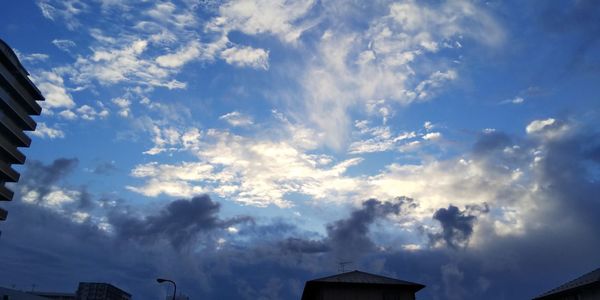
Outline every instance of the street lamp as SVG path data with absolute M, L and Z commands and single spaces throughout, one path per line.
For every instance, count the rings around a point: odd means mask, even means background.
M 176 283 L 173 281 L 168 279 L 158 278 L 156 280 L 158 283 L 169 282 L 173 284 L 174 285 L 174 289 L 173 293 L 172 300 L 175 300 L 176 296 L 176 288 L 177 290 Z

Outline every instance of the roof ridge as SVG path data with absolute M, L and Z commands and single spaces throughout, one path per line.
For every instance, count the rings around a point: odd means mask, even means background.
M 576 287 L 583 286 L 595 282 L 600 281 L 600 267 L 597 268 L 589 272 L 585 273 L 574 279 L 566 282 L 534 298 L 535 299 L 546 296 L 559 293 Z

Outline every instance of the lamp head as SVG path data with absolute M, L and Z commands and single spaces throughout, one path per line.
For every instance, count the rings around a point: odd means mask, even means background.
M 159 283 L 162 283 L 168 280 L 162 278 L 158 278 L 155 280 Z

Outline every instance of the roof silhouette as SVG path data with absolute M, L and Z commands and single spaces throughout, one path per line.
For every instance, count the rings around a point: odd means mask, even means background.
M 600 282 L 600 268 L 595 269 L 595 270 L 585 274 L 573 280 L 559 286 L 545 293 L 534 298 L 535 299 L 541 299 L 544 297 L 561 293 L 575 288 L 584 286 L 595 283 Z
M 307 281 L 301 299 L 306 300 L 317 299 L 318 291 L 322 288 L 334 287 L 339 288 L 357 288 L 371 290 L 399 290 L 410 291 L 411 293 L 415 293 L 425 287 L 425 285 L 378 275 L 368 273 L 355 270 L 353 271 L 339 274 Z
M 309 282 L 339 283 L 366 284 L 374 284 L 397 285 L 405 285 L 417 287 L 424 287 L 424 285 L 416 283 L 392 278 L 368 273 L 356 270 L 353 271 L 326 277 L 310 280 Z

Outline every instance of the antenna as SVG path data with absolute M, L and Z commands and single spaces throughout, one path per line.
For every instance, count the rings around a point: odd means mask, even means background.
M 350 261 L 340 261 L 338 262 L 339 268 L 338 266 L 338 271 L 343 273 L 346 272 L 346 265 L 350 265 L 354 262 Z

